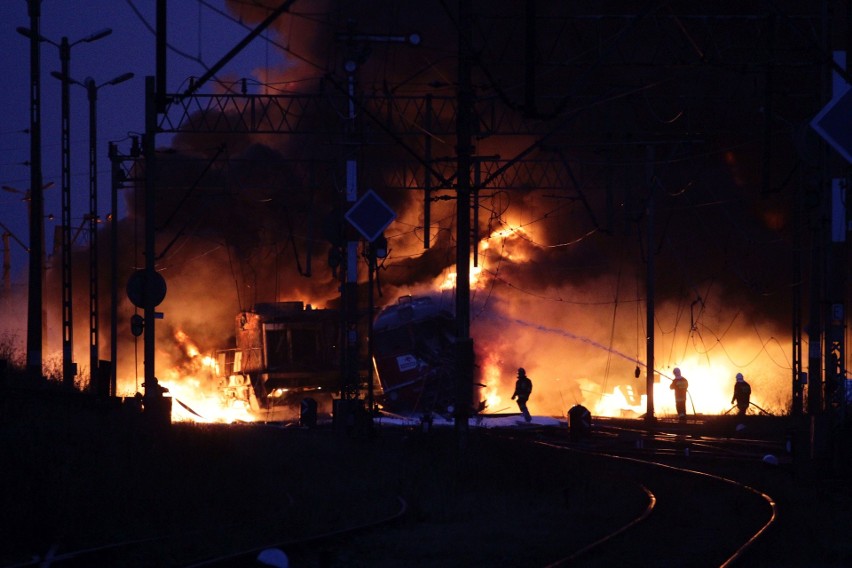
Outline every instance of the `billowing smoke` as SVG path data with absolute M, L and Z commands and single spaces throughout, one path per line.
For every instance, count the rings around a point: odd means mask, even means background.
M 671 368 L 679 365 L 691 382 L 695 412 L 716 413 L 727 410 L 735 372 L 743 371 L 752 383 L 755 403 L 777 413 L 789 405 L 791 257 L 789 189 L 764 193 L 760 132 L 761 76 L 719 66 L 698 67 L 697 44 L 709 38 L 686 39 L 670 18 L 590 20 L 569 17 L 565 2 L 540 2 L 532 57 L 524 48 L 524 2 L 475 2 L 472 54 L 474 183 L 483 182 L 477 196 L 477 253 L 470 310 L 480 379 L 488 383 L 491 410 L 515 409 L 509 399 L 517 367 L 524 367 L 533 380 L 532 412 L 560 415 L 579 402 L 600 413 L 640 408 L 645 386 L 648 287 L 655 295 L 656 368 L 660 371 L 657 410 L 674 407 L 667 391 Z M 390 254 L 378 269 L 377 303 L 393 303 L 399 295 L 438 292 L 451 307 L 456 256 L 455 140 L 459 15 L 447 5 L 377 1 L 296 3 L 273 26 L 277 46 L 286 48 L 284 66 L 256 71 L 262 94 L 291 94 L 302 101 L 271 117 L 298 126 L 277 135 L 219 130 L 180 133 L 157 157 L 157 267 L 170 286 L 161 311 L 158 369 L 185 357 L 171 339 L 178 328 L 209 349 L 227 346 L 237 312 L 258 302 L 300 300 L 323 307 L 339 300 L 333 245 L 354 234 L 343 220 L 346 159 L 358 160 L 358 187 L 375 189 L 399 215 L 386 232 Z M 139 188 L 127 197 L 131 214 L 122 224 L 122 275 L 141 267 L 142 194 Z M 268 15 L 267 6 L 235 1 L 229 7 L 243 21 L 256 24 Z M 795 151 L 792 139 L 779 139 L 771 162 L 781 167 Z M 351 117 L 346 60 L 357 66 L 351 76 L 358 100 Z M 807 108 L 784 108 L 788 122 L 804 120 Z M 423 109 L 427 94 L 434 98 L 428 127 Z M 122 338 L 133 307 L 123 306 Z M 219 77 L 221 84 L 238 84 L 237 77 Z M 417 46 L 406 39 L 415 32 L 423 39 Z M 424 200 L 426 177 L 435 190 Z M 140 377 L 141 366 L 122 375 Z
M 510 183 L 496 178 L 478 192 L 478 278 L 472 296 L 472 331 L 480 359 L 498 367 L 497 391 L 506 407 L 516 367 L 524 366 L 537 383 L 531 406 L 541 413 L 560 414 L 576 402 L 595 408 L 622 390 L 634 402 L 645 382 L 647 270 L 653 254 L 656 307 L 656 362 L 665 388 L 671 367 L 681 365 L 697 393 L 709 383 L 723 391 L 737 370 L 746 370 L 755 384 L 755 400 L 777 411 L 785 405 L 788 377 L 789 253 L 785 222 L 786 194 L 760 199 L 759 152 L 709 128 L 715 121 L 761 123 L 757 108 L 744 105 L 739 111 L 684 107 L 684 96 L 717 89 L 712 78 L 701 87 L 690 83 L 699 73 L 677 77 L 647 76 L 584 55 L 575 39 L 561 38 L 543 22 L 537 49 L 570 62 L 566 70 L 541 62 L 536 80 L 538 117 L 509 135 L 488 132 L 494 125 L 486 110 L 514 119 L 523 114 L 526 92 L 521 9 L 513 3 L 477 5 L 472 80 L 478 100 L 498 100 L 496 105 L 477 103 L 474 144 L 481 177 L 523 152 L 526 167 L 559 171 L 559 183 L 544 175 L 520 172 Z M 162 176 L 177 188 L 160 199 L 159 217 L 182 208 L 160 239 L 175 231 L 193 236 L 161 262 L 180 303 L 164 305 L 164 311 L 194 314 L 180 324 L 213 336 L 226 332 L 234 308 L 272 299 L 302 299 L 323 304 L 336 301 L 338 282 L 328 261 L 331 243 L 347 234 L 341 220 L 345 159 L 359 160 L 359 187 L 375 189 L 399 214 L 387 233 L 390 254 L 379 271 L 379 303 L 393 302 L 398 295 L 437 291 L 454 272 L 456 203 L 453 191 L 455 110 L 436 106 L 428 133 L 405 97 L 456 96 L 458 13 L 383 2 L 341 3 L 284 15 L 274 27 L 289 50 L 284 68 L 258 71 L 271 89 L 328 97 L 337 115 L 312 114 L 309 107 L 299 119 L 303 132 L 280 135 L 186 134 L 176 138 Z M 353 121 L 348 114 L 346 60 L 358 66 L 352 76 L 360 98 L 385 97 L 388 108 L 357 104 Z M 422 188 L 427 165 L 436 184 L 449 180 L 424 203 L 422 190 L 389 187 Z M 245 21 L 259 21 L 267 11 L 233 3 Z M 672 141 L 632 141 L 636 133 L 653 131 L 671 135 Z M 695 400 L 696 411 L 716 412 L 726 409 L 720 401 Z M 392 138 L 387 125 L 410 124 L 411 137 Z M 415 32 L 422 36 L 422 45 L 375 39 L 404 37 Z M 680 41 L 671 59 L 694 57 Z M 561 11 L 557 4 L 543 3 L 538 23 L 548 10 Z M 213 171 L 198 172 L 219 152 Z M 752 101 L 757 94 L 743 87 L 737 92 Z M 639 38 L 654 27 L 630 30 Z M 691 128 L 704 133 L 702 138 L 684 134 Z M 430 207 L 430 226 L 425 226 L 425 207 Z M 662 395 L 657 408 L 672 403 Z

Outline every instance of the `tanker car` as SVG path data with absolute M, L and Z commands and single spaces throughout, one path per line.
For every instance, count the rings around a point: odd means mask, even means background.
M 397 303 L 384 308 L 374 320 L 372 338 L 373 358 L 381 389 L 379 399 L 383 409 L 399 414 L 430 414 L 451 415 L 453 407 L 457 403 L 456 326 L 454 314 L 441 306 L 429 296 L 404 296 L 399 298 Z M 470 401 L 478 401 L 477 388 L 481 386 L 473 384 Z
M 315 401 L 319 413 L 331 413 L 342 386 L 342 323 L 340 311 L 333 309 L 317 309 L 298 301 L 258 304 L 253 309 L 240 312 L 236 318 L 235 348 L 217 351 L 220 393 L 226 405 L 243 405 L 259 417 L 270 420 L 291 418 L 306 398 Z M 373 361 L 376 376 L 374 396 L 378 407 L 388 412 L 402 414 L 450 414 L 456 401 L 455 322 L 454 315 L 427 296 L 405 296 L 379 312 L 373 323 L 372 333 Z M 367 393 L 369 377 L 366 348 L 360 345 L 358 374 L 362 393 Z M 359 336 L 366 337 L 366 329 Z

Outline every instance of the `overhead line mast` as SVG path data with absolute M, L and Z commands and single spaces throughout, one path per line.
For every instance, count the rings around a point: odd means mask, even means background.
M 164 293 L 164 283 L 162 293 L 159 289 L 162 279 L 156 271 L 156 222 L 155 218 L 157 181 L 156 150 L 156 133 L 161 131 L 158 118 L 160 114 L 165 114 L 172 103 L 181 101 L 191 96 L 255 38 L 281 15 L 288 10 L 295 0 L 285 0 L 262 23 L 257 26 L 206 73 L 183 93 L 170 98 L 166 95 L 167 85 L 167 0 L 156 0 L 156 77 L 146 77 L 146 102 L 145 135 L 143 139 L 145 162 L 145 261 L 142 296 L 144 307 L 144 376 L 145 398 L 156 406 L 162 397 L 162 389 L 155 374 L 155 320 L 163 315 L 156 312 L 157 298 Z
M 439 98 L 428 94 L 421 98 L 430 102 L 417 111 L 413 108 L 418 102 L 411 98 L 393 97 L 393 112 L 398 115 L 406 114 L 407 122 L 384 123 L 383 112 L 371 112 L 371 103 L 383 104 L 375 97 L 359 97 L 358 109 L 368 109 L 363 115 L 368 117 L 393 138 L 393 143 L 415 157 L 426 154 L 413 168 L 409 162 L 399 173 L 388 174 L 388 179 L 401 181 L 388 186 L 403 189 L 426 190 L 426 204 L 430 193 L 441 190 L 455 190 L 457 196 L 459 239 L 457 252 L 457 314 L 460 319 L 457 335 L 458 339 L 469 339 L 469 289 L 465 293 L 462 289 L 470 280 L 463 275 L 468 274 L 470 247 L 470 199 L 480 186 L 499 187 L 519 187 L 523 181 L 530 187 L 542 188 L 546 182 L 554 187 L 571 187 L 565 181 L 568 177 L 549 178 L 545 169 L 539 152 L 545 140 L 560 148 L 588 147 L 592 145 L 612 147 L 619 146 L 643 147 L 662 143 L 657 135 L 633 136 L 620 141 L 607 135 L 607 142 L 591 137 L 598 133 L 572 127 L 579 118 L 585 119 L 581 125 L 605 123 L 597 119 L 610 109 L 603 103 L 615 103 L 618 97 L 626 99 L 639 94 L 647 105 L 649 97 L 657 96 L 656 91 L 647 85 L 658 85 L 662 83 L 642 83 L 640 87 L 628 83 L 616 96 L 575 89 L 571 96 L 561 99 L 564 104 L 555 107 L 566 111 L 568 103 L 574 110 L 553 118 L 558 119 L 559 124 L 542 132 L 547 126 L 540 122 L 524 122 L 517 112 L 509 113 L 485 97 L 473 101 L 474 94 L 469 84 L 472 65 L 462 59 L 470 55 L 471 43 L 469 32 L 472 17 L 470 0 L 459 0 L 459 50 L 458 89 L 455 99 L 457 108 L 446 107 L 438 110 Z M 173 131 L 189 131 L 193 128 L 204 128 L 205 116 L 218 108 L 235 109 L 228 121 L 229 126 L 242 132 L 291 132 L 298 135 L 301 124 L 290 124 L 285 121 L 313 112 L 325 112 L 321 106 L 327 102 L 319 96 L 301 95 L 274 96 L 200 95 L 195 91 L 168 101 L 168 107 L 178 113 L 185 111 L 184 116 L 170 117 L 163 114 L 164 123 L 158 125 L 158 132 Z M 470 170 L 474 161 L 473 151 L 469 147 L 472 134 L 483 138 L 500 134 L 536 136 L 537 141 L 511 160 L 482 160 L 482 181 L 471 185 Z M 419 136 L 424 132 L 423 128 L 413 129 L 395 136 L 393 130 L 401 125 L 416 125 L 435 124 L 426 130 L 437 132 L 449 124 L 451 119 L 456 127 L 452 134 L 456 136 L 457 152 L 454 165 L 451 158 L 444 167 L 430 157 L 429 151 L 408 146 L 406 136 Z M 670 19 L 673 25 L 699 18 L 709 26 L 718 20 L 741 20 L 756 27 L 767 15 L 758 13 L 729 15 L 719 14 L 653 14 L 655 21 Z M 542 82 L 536 83 L 536 63 L 534 43 L 527 45 L 527 76 L 525 106 L 528 110 L 536 110 L 536 102 L 540 107 L 545 96 L 537 93 L 537 88 L 545 87 Z M 604 26 L 608 17 L 634 21 L 636 16 L 612 14 L 569 14 L 566 18 L 598 26 L 601 34 L 609 29 Z M 702 70 L 731 67 L 744 68 L 743 72 L 763 73 L 757 66 L 745 67 L 739 59 L 724 60 L 718 59 L 699 61 Z M 534 5 L 530 3 L 527 24 L 530 30 L 545 24 L 542 17 L 534 13 Z M 602 57 L 590 64 L 595 68 L 611 65 L 618 70 L 620 65 L 631 65 L 642 61 L 613 62 Z M 735 124 L 727 129 L 717 128 L 716 132 L 742 133 L 746 125 Z M 669 64 L 674 69 L 683 69 L 675 62 L 653 60 L 661 69 Z M 205 96 L 211 103 L 209 107 L 183 105 L 191 98 L 194 103 L 203 103 Z M 587 62 L 579 58 L 566 60 L 566 65 L 587 66 Z M 697 133 L 714 125 L 700 123 L 695 126 Z M 694 131 L 674 132 L 682 137 L 697 136 Z M 423 244 L 430 246 L 427 221 Z M 774 111 L 780 114 L 784 108 L 775 100 Z M 726 95 L 712 100 L 716 102 L 730 102 Z M 673 138 L 667 130 L 658 136 L 664 139 Z M 476 133 L 470 132 L 476 110 Z M 775 72 L 784 67 L 783 60 L 774 67 Z M 412 184 L 410 180 L 421 180 L 422 187 Z M 365 34 L 351 37 L 366 39 L 373 37 Z M 263 116 L 264 123 L 254 121 L 256 116 Z M 626 31 L 617 36 L 622 39 L 627 36 Z M 432 115 L 432 103 L 436 103 L 436 110 Z M 249 115 L 248 107 L 258 113 Z M 281 117 L 281 122 L 275 123 L 276 117 Z M 427 123 L 424 117 L 434 118 Z M 449 118 L 453 109 L 457 114 Z M 628 31 L 637 31 L 633 25 Z M 447 174 L 454 167 L 454 174 Z M 536 168 L 528 167 L 535 162 Z M 674 142 L 683 142 L 683 137 Z
M 473 153 L 471 129 L 474 99 L 471 77 L 473 56 L 472 33 L 473 20 L 471 0 L 459 0 L 458 44 L 458 108 L 456 116 L 457 139 L 456 143 L 457 163 L 457 203 L 456 312 L 457 372 L 458 389 L 456 405 L 455 427 L 459 445 L 465 447 L 468 427 L 468 416 L 470 412 L 473 377 L 473 345 L 470 336 L 470 313 L 471 189 L 470 172 Z

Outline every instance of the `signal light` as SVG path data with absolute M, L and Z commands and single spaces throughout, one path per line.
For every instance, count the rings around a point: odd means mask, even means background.
M 143 333 L 144 327 L 144 318 L 138 314 L 133 314 L 130 319 L 130 324 L 131 332 L 135 337 L 139 337 Z

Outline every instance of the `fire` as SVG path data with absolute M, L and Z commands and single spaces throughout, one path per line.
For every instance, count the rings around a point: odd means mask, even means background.
M 186 376 L 176 376 L 169 373 L 170 378 L 159 382 L 168 389 L 173 400 L 172 411 L 172 421 L 187 421 L 203 423 L 217 423 L 250 422 L 256 420 L 249 409 L 243 405 L 227 405 L 223 403 L 221 396 L 217 393 L 206 392 L 202 385 L 202 381 L 196 377 Z
M 686 357 L 684 362 L 677 365 L 689 382 L 687 402 L 687 415 L 718 415 L 729 413 L 733 407 L 732 401 L 734 378 L 739 369 L 733 366 L 727 357 L 710 355 Z M 610 393 L 598 393 L 597 400 L 589 407 L 594 415 L 618 417 L 644 415 L 647 411 L 647 395 L 632 397 L 633 403 L 627 398 L 625 385 L 619 385 Z M 653 385 L 654 413 L 658 416 L 671 416 L 676 414 L 673 392 L 670 388 L 673 365 L 670 369 L 658 370 L 659 380 Z M 778 402 L 770 399 L 770 393 L 755 389 L 751 398 L 752 403 L 762 409 L 769 409 L 776 412 L 783 411 Z M 758 369 L 755 375 L 761 379 L 767 371 Z M 645 378 L 644 374 L 639 380 L 644 384 Z M 753 388 L 756 381 L 752 381 Z
M 503 260 L 509 260 L 515 262 L 524 262 L 528 258 L 516 247 L 505 247 L 506 241 L 516 241 L 528 237 L 526 231 L 520 225 L 507 225 L 506 227 L 494 231 L 486 238 L 481 240 L 478 245 L 480 262 L 475 266 L 472 258 L 470 262 L 469 275 L 471 289 L 481 288 L 486 285 L 488 271 L 483 269 L 481 264 L 488 263 L 496 264 Z M 448 267 L 439 278 L 438 288 L 443 291 L 455 289 L 457 279 L 457 272 Z M 492 247 L 492 241 L 499 241 L 504 246 L 498 247 Z
M 203 356 L 199 360 L 200 351 L 198 347 L 189 337 L 184 331 L 179 329 L 174 332 L 174 337 L 178 344 L 184 351 L 186 355 L 192 362 L 202 366 L 203 367 L 207 362 Z
M 174 334 L 174 338 L 184 355 L 184 360 L 168 369 L 160 379 L 160 384 L 169 390 L 169 395 L 173 398 L 172 413 L 174 421 L 189 421 L 209 423 L 216 422 L 255 421 L 250 409 L 243 404 L 227 402 L 221 395 L 219 381 L 220 371 L 217 359 L 209 354 L 204 354 L 195 342 L 184 331 L 177 329 Z
M 648 401 L 646 391 L 647 374 L 635 336 L 636 325 L 624 310 L 621 319 L 596 318 L 594 303 L 575 302 L 569 311 L 559 304 L 542 310 L 538 298 L 526 299 L 519 295 L 511 305 L 490 299 L 490 312 L 480 312 L 473 331 L 479 359 L 483 364 L 483 383 L 488 384 L 483 397 L 493 397 L 491 376 L 498 361 L 504 380 L 499 394 L 505 407 L 513 382 L 504 377 L 513 376 L 517 367 L 525 367 L 534 384 L 529 406 L 534 415 L 565 417 L 569 408 L 576 404 L 584 405 L 595 416 L 638 417 L 646 414 Z M 717 343 L 703 342 L 694 329 L 664 335 L 658 339 L 656 359 L 657 380 L 653 387 L 654 415 L 661 417 L 675 416 L 674 394 L 670 387 L 674 367 L 679 367 L 689 382 L 687 408 L 689 415 L 720 415 L 734 411 L 732 397 L 736 373 L 742 372 L 752 388 L 750 413 L 766 412 L 776 415 L 787 413 L 790 403 L 790 369 L 785 357 L 791 346 L 773 337 L 755 338 L 750 329 L 733 329 L 723 317 L 728 332 L 720 349 Z M 668 318 L 668 306 L 662 306 L 658 313 Z M 672 352 L 678 352 L 678 358 L 666 358 Z M 503 310 L 506 315 L 494 316 L 496 310 Z M 704 339 L 716 336 L 707 333 Z
M 499 394 L 501 383 L 500 379 L 501 373 L 499 365 L 494 354 L 490 353 L 485 356 L 481 365 L 482 369 L 482 380 L 485 385 L 480 394 L 485 403 L 486 412 L 501 412 L 500 405 L 503 399 Z
M 446 269 L 440 279 L 441 281 L 438 285 L 439 289 L 443 291 L 454 289 L 456 287 L 457 277 L 457 272 L 452 270 Z M 483 273 L 481 267 L 474 267 L 471 261 L 469 280 L 471 289 L 475 289 L 482 280 Z
M 529 234 L 522 226 L 513 224 L 508 224 L 504 227 L 493 231 L 487 238 L 480 241 L 479 246 L 480 255 L 490 261 L 495 263 L 501 260 L 507 260 L 518 263 L 527 262 L 528 256 L 524 254 L 518 244 L 531 242 L 531 238 Z M 493 243 L 499 243 L 499 247 L 491 245 Z
M 613 417 L 634 417 L 645 413 L 646 409 L 644 405 L 647 398 L 644 394 L 641 397 L 641 404 L 632 404 L 627 398 L 624 392 L 621 388 L 617 388 L 610 394 L 603 395 L 595 406 L 592 412 L 595 415 Z

